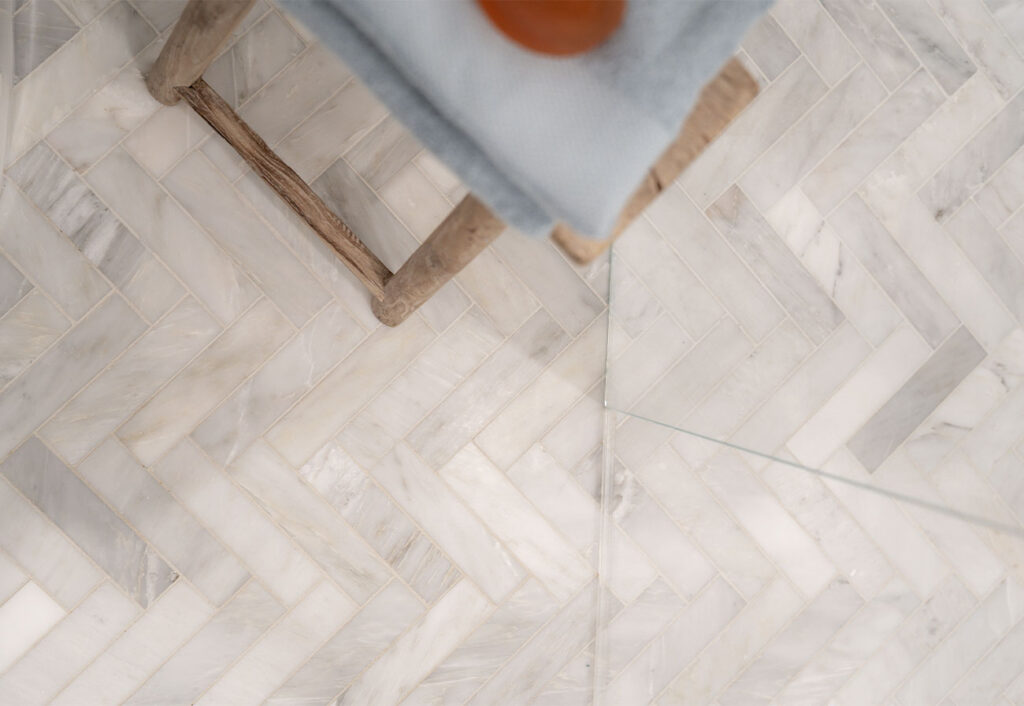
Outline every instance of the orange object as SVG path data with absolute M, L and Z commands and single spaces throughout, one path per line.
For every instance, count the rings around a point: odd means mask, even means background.
M 545 54 L 564 56 L 585 52 L 597 46 L 608 38 L 620 26 L 624 13 L 626 0 L 476 0 L 492 22 L 509 38 L 527 48 Z

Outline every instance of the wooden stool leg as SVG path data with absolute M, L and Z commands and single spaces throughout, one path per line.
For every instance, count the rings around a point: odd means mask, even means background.
M 373 300 L 371 308 L 380 321 L 389 326 L 394 326 L 402 322 L 466 265 L 501 233 L 506 225 L 471 194 L 466 196 L 391 278 L 385 285 L 383 298 Z
M 153 67 L 146 78 L 147 87 L 154 98 L 167 105 L 174 105 L 180 97 L 175 88 L 192 85 L 204 73 L 232 32 L 253 6 L 256 0 L 190 0 L 179 19 Z

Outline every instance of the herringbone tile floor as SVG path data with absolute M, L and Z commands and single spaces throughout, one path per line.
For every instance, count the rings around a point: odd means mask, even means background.
M 0 704 L 592 704 L 597 694 L 608 704 L 1024 704 L 1024 96 L 1024 5 L 1015 0 L 783 0 L 747 37 L 740 55 L 763 84 L 761 96 L 622 240 L 614 255 L 612 311 L 608 316 L 608 260 L 577 270 L 549 244 L 506 234 L 406 324 L 392 331 L 376 324 L 365 293 L 328 250 L 186 107 L 159 107 L 140 80 L 184 4 L 178 0 L 28 0 L 15 2 L 14 119 L 0 205 Z M 394 267 L 441 221 L 465 191 L 343 67 L 273 5 L 260 3 L 206 76 L 252 126 Z M 640 417 L 776 455 L 781 461 L 723 446 Z M 606 342 L 611 363 L 608 398 L 625 415 L 602 407 Z M 819 477 L 784 461 L 825 470 Z

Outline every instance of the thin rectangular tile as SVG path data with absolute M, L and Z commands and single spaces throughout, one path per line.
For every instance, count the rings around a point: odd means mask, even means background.
M 518 394 L 568 343 L 568 338 L 564 332 L 545 310 L 540 310 L 517 332 L 502 345 L 467 378 L 418 425 L 407 436 L 408 443 L 431 465 L 438 466 L 443 464 L 476 435 L 503 405 Z
M 314 388 L 327 371 L 356 347 L 366 334 L 341 305 L 332 303 L 276 353 L 248 380 L 217 407 L 192 433 L 192 438 L 216 463 L 229 464 L 242 452 L 300 397 Z
M 987 350 L 996 347 L 1017 325 L 985 279 L 932 216 L 922 202 L 916 199 L 896 181 L 883 184 L 865 184 L 862 194 L 865 200 L 888 230 L 928 279 L 963 323 Z
M 0 244 L 16 266 L 49 295 L 66 312 L 77 321 L 109 290 L 109 286 L 100 274 L 94 270 L 89 262 L 28 200 L 12 182 L 5 182 L 0 190 L 0 220 L 6 225 L 0 231 Z
M 25 584 L 29 581 L 27 574 L 17 565 L 15 561 L 0 549 L 0 604 L 4 603 Z
M 114 295 L 104 302 L 63 336 L 60 340 L 0 393 L 0 457 L 15 447 L 36 427 L 54 412 L 145 329 L 145 325 L 120 297 Z
M 918 61 L 899 35 L 888 22 L 876 5 L 859 2 L 843 2 L 839 0 L 822 0 L 823 5 L 849 39 L 890 91 L 894 89 L 908 77 L 918 65 Z
M 119 287 L 122 294 L 142 315 L 148 322 L 153 323 L 165 315 L 185 294 L 184 288 L 175 277 L 147 248 L 130 278 Z
M 182 160 L 161 182 L 218 244 L 239 263 L 271 300 L 275 302 L 294 324 L 301 327 L 328 302 L 329 294 L 251 209 L 247 207 L 229 182 L 213 169 L 211 164 L 198 154 L 193 153 Z
M 506 469 L 520 456 L 604 374 L 605 360 L 606 321 L 598 320 L 561 351 L 547 369 L 525 388 L 477 435 L 475 442 L 500 468 Z
M 761 649 L 803 606 L 799 595 L 783 579 L 777 579 L 743 607 L 728 626 L 724 627 L 697 658 L 666 689 L 660 701 L 664 703 L 711 703 L 715 697 Z
M 276 621 L 283 611 L 281 606 L 257 581 L 251 581 L 227 604 L 221 609 L 193 636 L 182 646 L 124 702 L 133 706 L 192 703 L 223 674 L 236 659 L 267 629 Z
M 442 703 L 463 703 L 556 612 L 559 606 L 535 579 L 531 579 L 499 605 L 489 618 L 475 630 L 402 701 L 403 706 L 425 706 Z
M 693 342 L 669 313 L 662 313 L 645 331 L 616 357 L 610 349 L 607 354 L 609 361 L 605 379 L 604 399 L 610 407 L 621 410 L 629 410 L 693 346 Z M 614 305 L 609 315 L 613 333 L 616 325 Z
M 259 295 L 259 290 L 239 267 L 187 216 L 185 211 L 119 146 L 91 169 L 86 178 L 92 188 L 134 232 L 196 295 L 222 324 L 230 323 L 251 305 Z
M 843 625 L 862 606 L 862 600 L 845 580 L 841 579 L 831 584 L 806 605 L 789 625 L 775 635 L 754 661 L 750 663 L 719 697 L 718 701 L 722 706 L 756 703 L 769 700 L 820 650 L 826 645 Z
M 144 334 L 110 367 L 96 378 L 51 419 L 38 434 L 71 464 L 78 463 L 137 408 L 175 374 L 220 332 L 220 327 L 196 301 L 188 297 L 166 317 Z
M 565 604 L 557 614 L 497 672 L 474 695 L 467 703 L 476 706 L 503 703 L 527 703 L 550 678 L 554 677 L 566 662 L 594 638 L 595 622 L 593 618 L 598 602 L 603 598 L 599 594 L 600 589 L 596 581 L 591 583 Z
M 649 208 L 646 214 L 650 221 L 680 255 L 694 273 L 698 273 L 702 282 L 718 299 L 725 308 L 754 340 L 760 340 L 784 318 L 785 314 L 762 284 L 748 269 L 711 225 L 707 219 L 681 191 L 675 188 L 666 188 Z
M 71 325 L 67 318 L 62 314 L 47 296 L 38 289 L 33 289 L 0 318 L 0 388 L 14 378 L 54 342 Z
M 803 190 L 824 215 L 847 197 L 867 175 L 941 105 L 944 100 L 943 92 L 926 71 L 920 70 L 896 90 L 818 165 L 802 182 Z
M 983 188 L 974 194 L 973 200 L 981 210 L 988 221 L 995 226 L 1000 226 L 1010 218 L 1024 203 L 1024 150 L 1018 150 L 988 181 Z
M 836 449 L 849 440 L 901 387 L 929 357 L 931 350 L 911 328 L 905 326 L 900 328 L 865 360 L 861 367 L 839 387 L 828 402 L 824 405 L 792 436 L 787 445 L 797 459 L 806 464 L 816 466 L 826 461 Z
M 649 703 L 722 631 L 744 606 L 744 600 L 721 578 L 717 578 L 657 637 L 646 646 L 636 659 L 619 671 L 604 693 L 607 702 L 615 704 L 638 703 Z
M 929 0 L 936 13 L 959 39 L 983 72 L 987 74 L 997 86 L 1002 97 L 1009 98 L 1024 84 L 1024 63 L 1019 52 L 1005 35 L 980 0 Z
M 175 581 L 179 575 L 133 529 L 128 526 L 36 438 L 32 437 L 0 465 L 0 472 L 74 541 L 140 605 L 146 607 Z
M 659 448 L 651 457 L 631 469 L 670 516 L 689 534 L 727 580 L 746 599 L 753 598 L 775 575 L 777 570 L 753 540 L 722 507 L 699 478 L 669 445 Z
M 28 293 L 32 290 L 33 286 L 10 262 L 7 258 L 0 254 L 0 316 L 4 315 L 13 307 Z
M 554 426 L 541 440 L 546 451 L 567 469 L 574 467 L 590 452 L 601 443 L 602 423 L 604 411 L 604 385 L 602 381 L 592 387 Z
M 481 252 L 457 275 L 456 279 L 460 286 L 488 316 L 503 336 L 511 336 L 534 314 L 540 305 L 532 290 L 524 284 L 498 256 L 493 249 L 489 248 Z
M 301 599 L 323 575 L 306 555 L 287 539 L 286 535 L 267 518 L 240 489 L 236 486 L 187 439 L 170 451 L 151 470 L 152 474 L 223 543 L 237 554 L 252 572 L 286 605 L 291 606 Z
M 410 162 L 399 170 L 377 190 L 380 199 L 389 206 L 396 215 L 406 226 L 418 241 L 423 242 L 452 211 L 452 205 L 444 197 L 437 188 L 415 165 Z
M 27 501 L 4 479 L 0 479 L 0 505 L 5 509 L 0 515 L 0 547 L 19 563 L 64 609 L 71 610 L 103 577 L 103 573 L 88 559 L 86 555 Z
M 866 493 L 845 483 L 826 479 L 825 484 L 873 539 L 895 569 L 901 572 L 919 595 L 923 597 L 930 595 L 950 571 L 949 563 L 932 545 L 918 527 L 914 525 L 891 499 L 872 493 Z M 822 468 L 828 472 L 860 482 L 871 482 L 871 477 L 859 464 L 855 457 L 844 448 L 839 450 Z
M 967 198 L 987 181 L 1024 143 L 1024 94 L 1019 94 L 982 127 L 921 189 L 918 194 L 930 212 L 940 222 L 948 219 Z
M 491 613 L 493 606 L 481 592 L 468 580 L 462 580 L 424 614 L 421 620 L 396 640 L 390 648 L 349 688 L 335 702 L 340 706 L 349 704 L 359 706 L 370 703 L 396 703 L 432 670 L 450 651 L 454 649 Z
M 408 164 L 415 164 L 412 160 L 424 149 L 415 136 L 411 133 L 397 120 L 390 115 L 379 123 L 364 137 L 344 154 L 345 159 L 363 178 L 371 188 L 378 189 Z
M 831 86 L 835 86 L 862 59 L 832 19 L 818 3 L 809 3 L 802 0 L 783 0 L 772 7 L 771 13 L 785 32 L 791 37 L 821 76 Z
M 817 284 L 740 189 L 734 186 L 708 208 L 708 216 L 712 222 L 776 298 L 787 310 L 790 316 L 813 343 L 820 344 L 845 318 L 829 297 Z
M 0 673 L 4 672 L 19 659 L 41 638 L 65 617 L 66 611 L 49 596 L 34 581 L 26 581 L 20 588 L 0 604 Z
M 606 640 L 608 647 L 607 664 L 606 668 L 608 677 L 613 679 L 653 640 L 680 614 L 686 605 L 667 583 L 660 579 L 648 587 L 638 598 L 625 606 L 609 624 Z
M 812 169 L 865 117 L 889 94 L 866 65 L 861 64 L 831 90 L 787 131 L 782 137 L 757 160 L 738 182 L 743 191 L 760 210 L 764 211 L 772 206 L 807 173 Z
M 412 592 L 398 581 L 393 581 L 377 594 L 343 627 L 336 633 L 300 668 L 275 692 L 265 701 L 269 704 L 328 703 L 336 696 L 403 632 L 423 612 L 423 607 Z
M 474 444 L 469 444 L 437 472 L 471 510 L 475 511 L 488 527 L 520 561 L 526 569 L 530 571 L 560 600 L 566 600 L 580 590 L 592 575 L 592 570 L 577 552 L 537 511 L 504 475 L 496 469 Z
M 420 317 L 414 316 L 396 328 L 380 327 L 275 424 L 266 435 L 267 440 L 295 467 L 299 467 L 387 384 L 399 372 L 426 347 L 435 335 Z
M 854 194 L 831 214 L 829 221 L 845 244 L 886 291 L 914 327 L 922 334 L 932 347 L 936 347 L 956 329 L 957 317 L 950 311 L 934 288 L 858 195 Z
M 173 106 L 161 106 L 152 116 L 128 135 L 121 143 L 121 147 L 152 176 L 159 179 L 186 154 L 200 145 L 205 139 L 214 134 L 212 129 L 186 102 L 180 101 Z M 167 0 L 156 0 L 163 3 Z
M 79 27 L 56 2 L 36 1 L 19 8 L 13 19 L 13 83 L 17 83 L 31 72 L 78 32 Z
M 942 21 L 925 0 L 880 0 L 879 5 L 948 95 L 952 95 L 977 69 L 958 42 L 945 27 Z
M 612 515 L 625 534 L 643 550 L 662 574 L 686 600 L 692 600 L 717 573 L 716 569 L 707 559 L 691 538 L 679 528 L 629 471 L 616 472 L 616 487 L 612 488 L 613 496 L 619 500 L 609 509 Z
M 868 471 L 874 471 L 952 391 L 986 356 L 985 351 L 964 327 L 960 328 L 941 345 L 885 403 L 848 442 L 848 447 Z
M 257 441 L 227 469 L 228 475 L 252 496 L 274 521 L 316 560 L 341 588 L 361 604 L 387 582 L 391 575 L 383 561 L 323 499 L 296 476 L 294 471 L 281 461 L 265 442 Z
M 98 85 L 102 85 L 156 37 L 154 31 L 128 2 L 117 2 L 51 56 L 40 68 L 18 83 L 11 95 L 14 108 L 13 127 L 10 139 L 10 155 L 19 156 L 54 128 Z
M 1024 263 L 1018 259 L 1003 239 L 989 223 L 974 202 L 968 201 L 946 224 L 945 229 L 959 245 L 1019 323 L 1024 323 Z
M 1007 688 L 1024 667 L 1024 620 L 1019 620 L 1020 615 L 1014 615 L 1018 622 L 999 644 L 980 660 L 973 670 L 956 686 L 951 694 L 956 704 L 993 703 L 1003 689 Z
M 815 538 L 822 551 L 833 561 L 853 587 L 865 598 L 873 598 L 883 591 L 895 573 L 888 560 L 871 538 L 850 515 L 822 482 L 802 469 L 783 463 L 773 462 L 763 470 L 761 477 L 783 505 L 809 534 Z
M 786 68 L 800 56 L 800 52 L 771 15 L 765 15 L 753 25 L 744 37 L 741 45 L 743 49 L 756 63 L 768 81 L 772 81 Z
M 836 569 L 816 543 L 780 504 L 777 498 L 760 483 L 738 452 L 726 451 L 719 453 L 697 472 L 711 490 L 764 551 L 793 582 L 805 597 L 813 597 L 833 579 Z
M 18 662 L 0 678 L 0 702 L 28 706 L 46 703 L 85 666 L 102 653 L 107 646 L 135 617 L 141 610 L 110 583 L 105 582 L 48 633 Z
M 192 430 L 203 417 L 225 396 L 275 351 L 293 332 L 289 323 L 268 300 L 262 300 L 225 331 L 155 396 L 128 419 L 117 431 L 117 435 L 144 465 L 151 465 Z
M 326 638 L 332 635 L 349 620 L 357 607 L 351 599 L 327 581 L 318 586 L 280 621 L 264 634 L 256 644 L 207 691 L 197 703 L 202 705 L 251 704 L 263 701 L 298 667 L 310 657 Z
M 545 239 L 533 239 L 514 232 L 506 233 L 494 243 L 493 248 L 502 260 L 533 292 L 566 332 L 575 337 L 581 332 L 604 310 L 604 303 L 556 249 L 554 245 Z
M 51 703 L 60 706 L 79 706 L 86 703 L 121 703 L 145 681 L 149 674 L 175 653 L 180 646 L 214 614 L 213 608 L 186 581 L 178 581 L 95 660 L 66 687 Z
M 109 439 L 78 466 L 79 473 L 158 550 L 214 605 L 222 605 L 249 579 L 249 573 L 229 551 L 187 512 L 183 506 L 131 457 L 125 449 L 113 439 Z
M 499 601 L 517 586 L 525 574 L 523 569 L 473 513 L 463 505 L 443 480 L 404 444 L 399 444 L 394 450 L 369 472 L 395 500 L 452 559 L 462 571 L 475 580 L 492 601 Z
M 298 471 L 299 475 L 326 499 L 381 557 L 428 603 L 432 602 L 458 579 L 458 571 L 439 551 L 430 539 L 423 534 L 336 442 L 330 442 Z
M 753 103 L 730 123 L 726 131 L 709 145 L 679 179 L 679 183 L 701 209 L 706 208 L 745 171 L 754 160 L 767 149 L 802 115 L 827 92 L 827 87 L 805 58 L 801 57 L 767 88 L 761 92 Z

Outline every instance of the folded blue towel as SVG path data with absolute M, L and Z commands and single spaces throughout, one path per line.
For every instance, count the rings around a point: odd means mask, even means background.
M 732 54 L 749 25 L 771 4 L 769 0 L 629 0 L 623 25 L 599 48 L 574 57 L 551 57 L 528 51 L 501 35 L 473 0 L 283 0 L 282 4 L 342 58 L 408 128 L 508 224 L 531 235 L 547 235 L 556 221 L 564 221 L 582 234 L 603 238 L 612 230 L 619 213 L 647 171 L 674 138 L 703 86 Z

